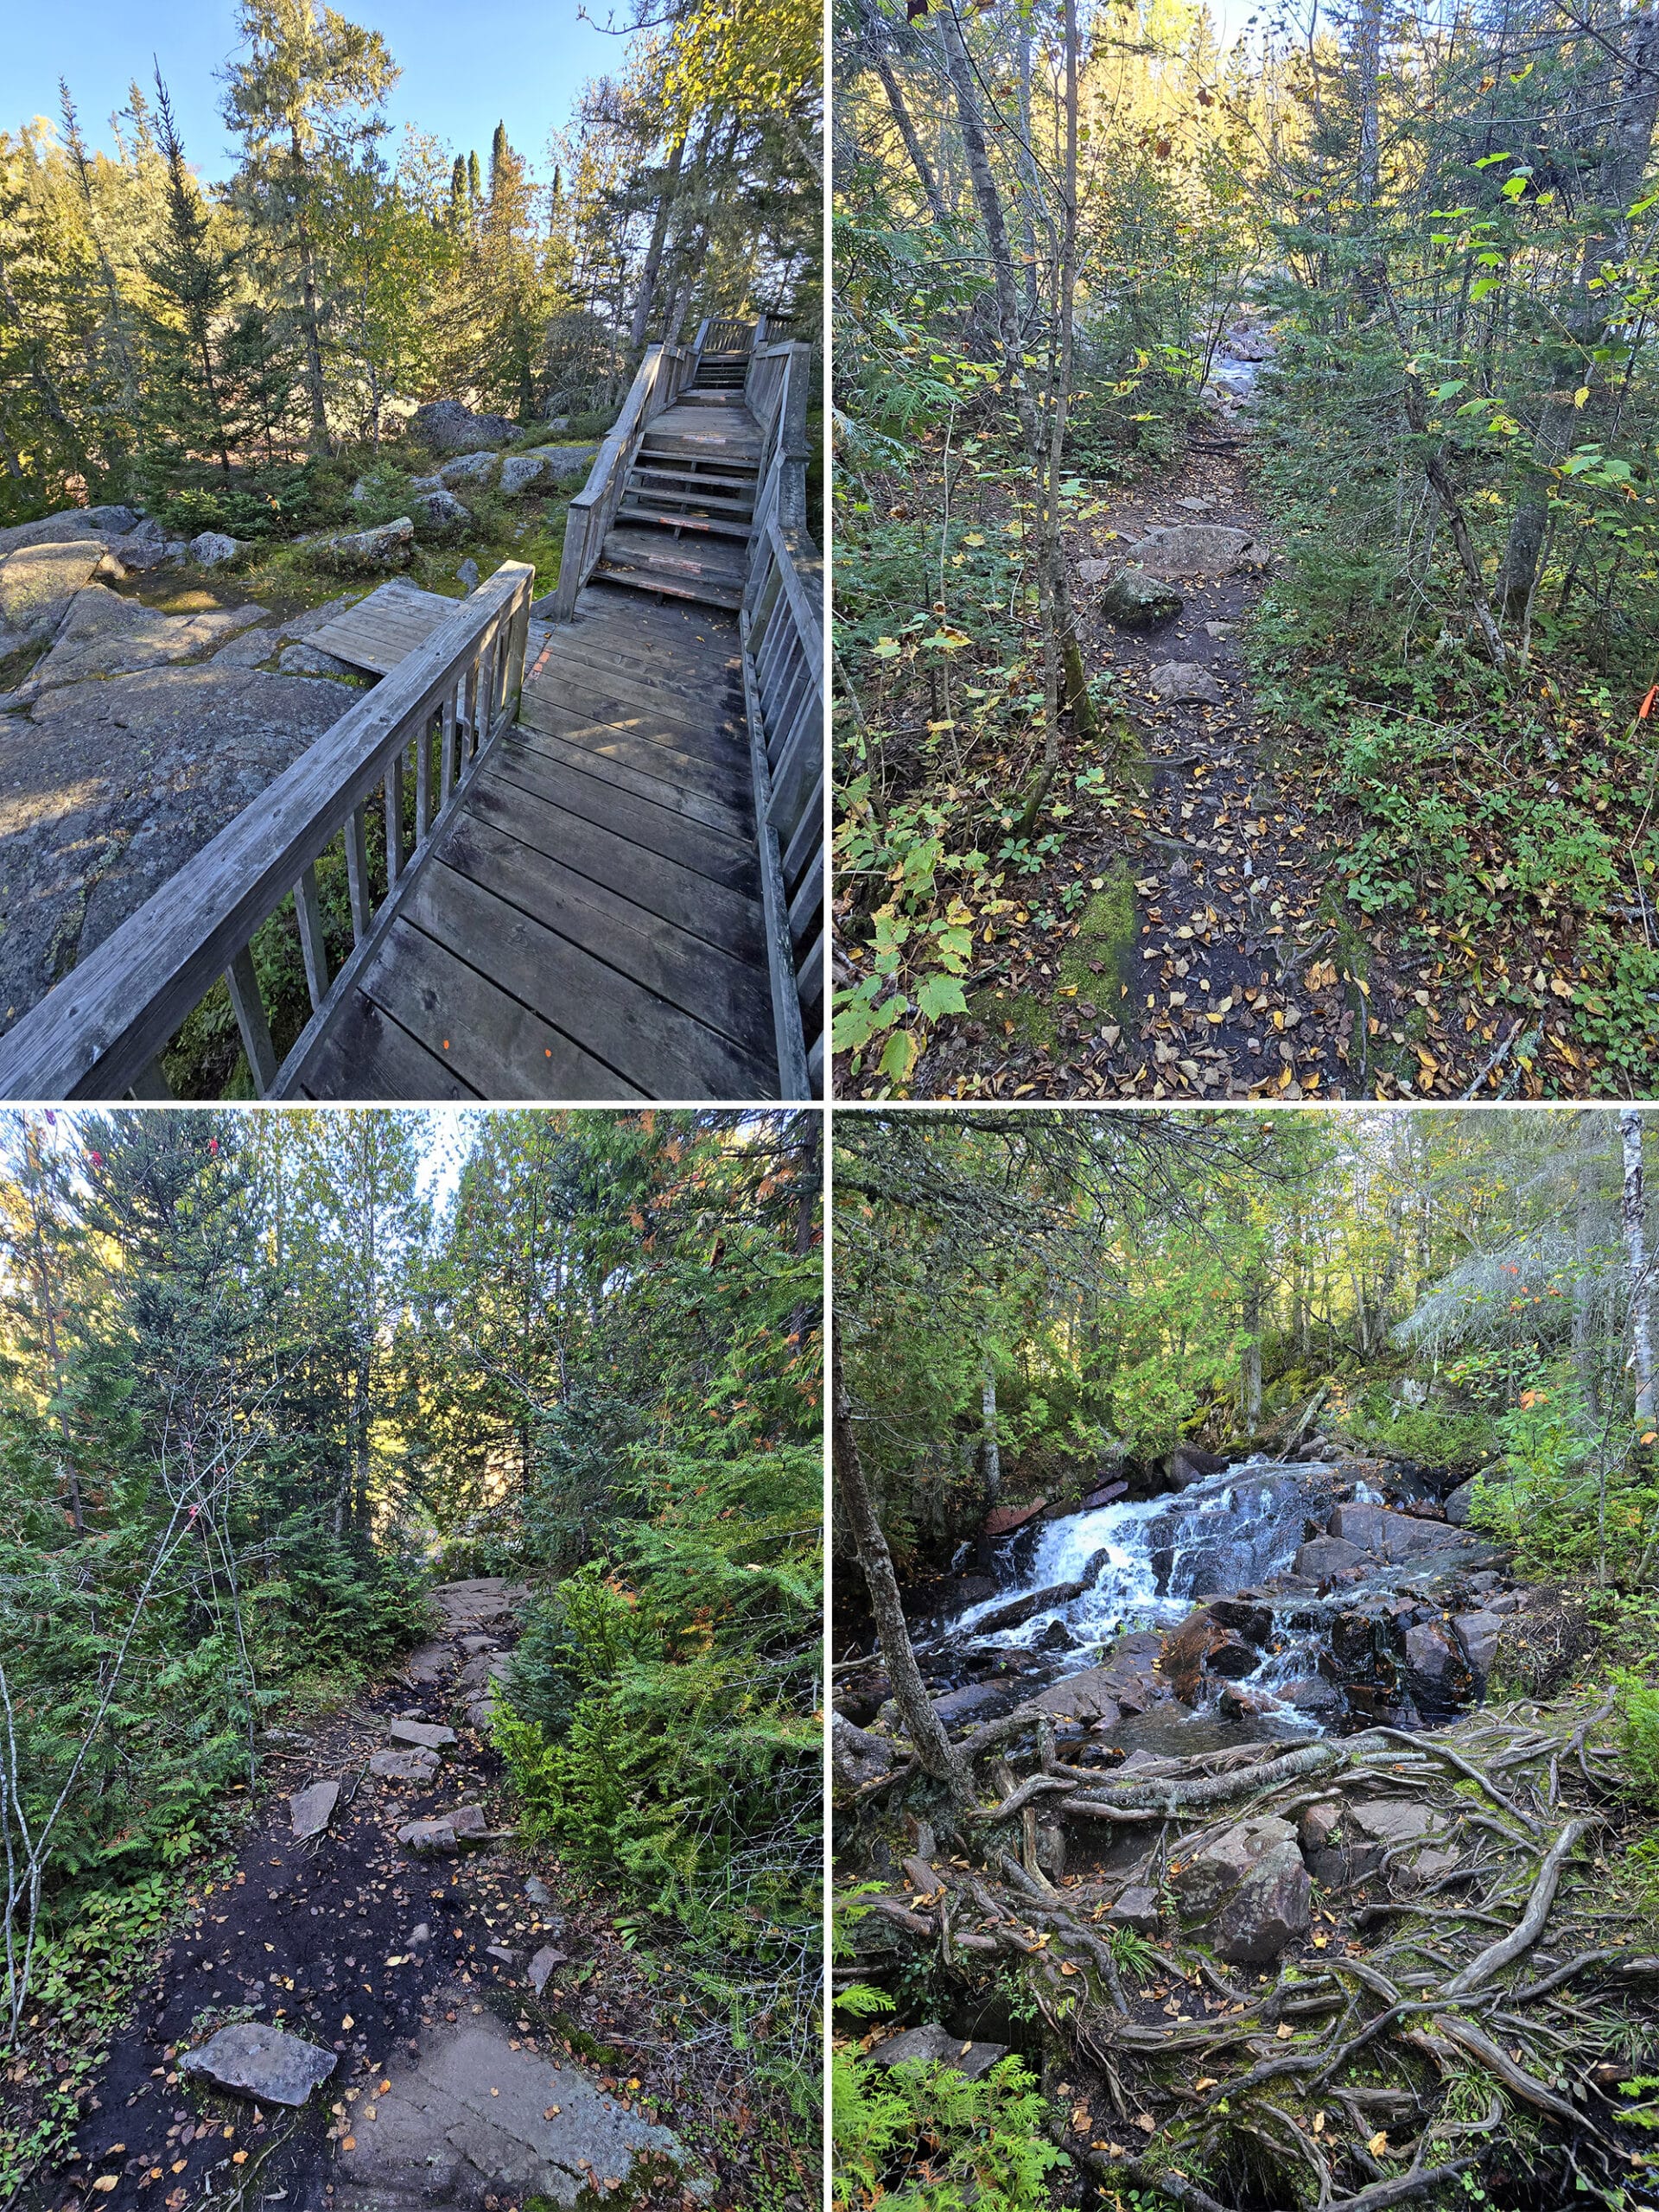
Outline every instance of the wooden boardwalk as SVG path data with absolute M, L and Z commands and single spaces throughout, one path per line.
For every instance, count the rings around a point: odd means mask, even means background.
M 778 1077 L 735 618 L 717 607 L 681 605 L 597 582 L 583 590 L 572 624 L 532 629 L 518 724 L 493 747 L 455 819 L 418 857 L 387 933 L 288 1091 L 315 1099 L 755 1098 L 777 1095 Z

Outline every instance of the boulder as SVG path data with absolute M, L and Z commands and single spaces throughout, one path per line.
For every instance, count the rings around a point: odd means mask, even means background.
M 931 1700 L 933 1710 L 948 1730 L 978 1717 L 987 1717 L 1007 1702 L 1007 1691 L 993 1683 L 976 1683 L 964 1686 Z
M 1316 1675 L 1298 1678 L 1278 1686 L 1276 1694 L 1281 1701 L 1305 1713 L 1323 1713 L 1337 1711 L 1343 1702 L 1341 1694 L 1333 1685 Z
M 250 2021 L 222 2028 L 201 2049 L 183 2054 L 177 2062 L 180 2074 L 206 2077 L 216 2086 L 270 2104 L 296 2107 L 304 2105 L 312 2092 L 333 2074 L 338 2063 L 334 2055 L 282 2030 Z
M 1049 1502 L 1046 1497 L 1028 1505 L 1007 1505 L 996 1507 L 986 1515 L 981 1527 L 981 1534 L 989 1540 L 1014 1532 L 1041 1515 Z
M 1305 1853 L 1313 1853 L 1331 1848 L 1340 1840 L 1345 1808 L 1341 1799 L 1332 1799 L 1309 1807 L 1302 1813 L 1298 1829 L 1299 1842 Z
M 542 1994 L 548 1980 L 557 1967 L 567 1961 L 567 1955 L 550 1944 L 539 1948 L 531 1961 L 526 1977 L 537 1998 Z
M 1050 1623 L 1037 1641 L 1034 1648 L 1040 1650 L 1055 1651 L 1077 1649 L 1078 1640 L 1061 1620 L 1057 1620 Z
M 1231 1463 L 1227 1459 L 1190 1444 L 1182 1444 L 1166 1455 L 1164 1465 L 1166 1477 L 1173 1489 L 1183 1490 L 1224 1471 Z
M 1478 1695 L 1484 1696 L 1497 1655 L 1504 1623 L 1502 1616 L 1494 1611 L 1484 1610 L 1456 1617 L 1452 1624 L 1459 1641 Z
M 1443 1717 L 1468 1700 L 1474 1686 L 1461 1649 L 1452 1632 L 1438 1621 L 1408 1626 L 1404 1638 L 1407 1684 L 1418 1707 L 1433 1718 Z
M 1346 1806 L 1347 1822 L 1352 1831 L 1371 1841 L 1391 1847 L 1443 1833 L 1445 1819 L 1430 1806 L 1416 1799 L 1399 1798 L 1356 1799 Z
M 405 565 L 415 535 L 412 518 L 406 516 L 361 531 L 338 533 L 303 541 L 313 559 L 343 573 L 362 573 Z
M 439 537 L 462 533 L 471 523 L 471 512 L 459 498 L 442 486 L 435 490 L 417 495 L 410 500 L 411 516 L 422 537 Z
M 478 414 L 456 399 L 433 402 L 418 409 L 410 422 L 408 434 L 414 442 L 435 453 L 446 454 L 469 454 L 509 443 L 518 435 L 518 427 L 499 415 Z
M 426 493 L 443 488 L 441 476 L 431 474 L 410 479 L 410 490 L 416 493 Z
M 1218 706 L 1225 703 L 1226 695 L 1220 683 L 1201 664 L 1170 662 L 1153 669 L 1149 679 L 1150 686 L 1159 697 L 1170 703 L 1202 702 Z
M 164 566 L 169 557 L 166 531 L 158 522 L 151 519 L 140 523 L 132 531 L 112 541 L 110 550 L 129 571 L 147 572 Z
M 946 2066 L 971 2081 L 979 2079 L 1007 2054 L 1007 2045 L 961 2039 L 937 2023 L 902 2032 L 874 2046 L 867 2055 L 868 2063 L 886 2067 L 907 2063 Z
M 1206 1609 L 1211 1618 L 1226 1629 L 1231 1630 L 1254 1645 L 1265 1649 L 1272 1639 L 1274 1626 L 1273 1610 L 1268 1605 L 1244 1598 L 1219 1598 L 1210 1602 Z
M 437 1684 L 454 1669 L 455 1662 L 454 1649 L 448 1644 L 435 1643 L 422 1646 L 411 1653 L 405 1663 L 405 1678 L 415 1686 L 429 1687 Z
M 1076 1673 L 1052 1684 L 1021 1707 L 1020 1711 L 1074 1719 L 1087 1723 L 1116 1726 L 1121 1715 L 1121 1700 L 1124 1694 L 1122 1684 L 1109 1668 L 1097 1667 Z
M 302 1840 L 320 1834 L 327 1827 L 340 1795 L 339 1779 L 320 1781 L 289 1797 L 293 1836 Z
M 133 532 L 143 520 L 142 511 L 125 505 L 117 504 L 86 508 L 79 511 L 80 518 L 88 527 L 102 534 L 117 537 Z
M 485 487 L 493 483 L 498 469 L 498 458 L 493 452 L 475 451 L 446 462 L 437 472 L 441 486 L 453 489 L 456 485 L 466 484 Z
M 499 488 L 505 496 L 515 496 L 530 487 L 542 478 L 546 469 L 546 457 L 544 454 L 531 452 L 506 455 L 502 461 Z
M 1211 523 L 1184 523 L 1155 528 L 1128 549 L 1127 559 L 1160 579 L 1224 575 L 1266 565 L 1268 551 L 1248 531 Z
M 481 1807 L 467 1804 L 442 1815 L 412 1821 L 397 1831 L 398 1841 L 415 1853 L 425 1854 L 452 1854 L 468 1844 L 476 1844 L 486 1840 L 490 1832 Z
M 1149 628 L 1168 621 L 1181 613 L 1185 603 L 1181 594 L 1173 586 L 1141 567 L 1115 567 L 1113 573 L 1102 580 L 1099 603 L 1102 612 L 1113 622 L 1123 628 Z
M 496 1639 L 484 1635 L 471 1635 L 462 1637 L 460 1640 L 461 1649 L 469 1657 L 477 1656 L 480 1653 L 497 1650 L 499 1647 Z
M 469 557 L 461 562 L 457 569 L 456 579 L 469 594 L 479 587 L 480 573 L 475 562 Z
M 1105 1916 L 1106 1925 L 1126 1928 L 1144 1935 L 1154 1934 L 1160 1924 L 1160 1910 L 1157 1893 L 1147 1886 L 1132 1885 L 1122 1891 Z
M 1287 1840 L 1268 1852 L 1257 1862 L 1223 1905 L 1213 1923 L 1213 1943 L 1217 1956 L 1230 1964 L 1262 1965 L 1275 1960 L 1288 1944 L 1306 1932 L 1311 1922 L 1311 1879 L 1295 1841 Z
M 1300 1547 L 1294 1557 L 1293 1571 L 1299 1576 L 1321 1582 L 1363 1564 L 1365 1554 L 1357 1545 L 1336 1537 L 1325 1536 L 1311 1539 Z
M 388 1734 L 393 1743 L 439 1751 L 459 1742 L 455 1732 L 446 1726 L 398 1718 L 389 1722 Z
M 1075 1510 L 1081 1512 L 1097 1510 L 1123 1496 L 1129 1487 L 1126 1480 L 1116 1480 L 1103 1484 L 1091 1491 L 1081 1499 Z
M 1200 1848 L 1170 1877 L 1170 1885 L 1184 1912 L 1201 1919 L 1209 1917 L 1258 1864 L 1287 1845 L 1294 1847 L 1295 1830 L 1275 1815 L 1261 1815 L 1236 1822 Z
M 232 537 L 222 532 L 208 531 L 197 535 L 189 543 L 189 556 L 199 566 L 209 569 L 233 564 L 247 549 Z
M 62 542 L 22 544 L 0 557 L 0 658 L 48 645 L 55 639 L 77 595 L 86 587 L 105 550 L 103 540 L 77 531 Z

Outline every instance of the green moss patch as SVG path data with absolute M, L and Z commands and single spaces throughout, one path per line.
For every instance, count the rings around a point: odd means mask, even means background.
M 1059 1041 L 1060 1016 L 1065 1012 L 1092 1006 L 1096 1024 L 1117 1023 L 1132 1033 L 1135 1023 L 1132 982 L 1137 931 L 1134 875 L 1127 861 L 1116 861 L 1084 908 L 1076 931 L 1051 964 L 1054 974 L 1045 995 L 995 986 L 975 993 L 969 1001 L 970 1013 L 1007 1039 L 1030 1049 L 1052 1051 Z

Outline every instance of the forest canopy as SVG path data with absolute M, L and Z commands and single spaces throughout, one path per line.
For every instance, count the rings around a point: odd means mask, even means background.
M 647 341 L 688 333 L 706 315 L 816 315 L 819 35 L 816 12 L 802 4 L 731 10 L 686 0 L 632 30 L 615 73 L 593 83 L 541 147 L 514 147 L 499 126 L 488 149 L 449 148 L 413 124 L 394 141 L 384 109 L 398 64 L 383 35 L 315 0 L 246 0 L 238 18 L 239 49 L 221 77 L 222 114 L 239 156 L 228 176 L 206 180 L 179 135 L 160 70 L 111 121 L 113 154 L 90 148 L 67 72 L 59 113 L 0 130 L 0 521 L 28 518 L 74 499 L 148 499 L 198 479 L 200 515 L 245 538 L 281 533 L 284 519 L 331 519 L 322 492 L 329 454 L 393 438 L 416 404 L 446 396 L 530 422 L 602 412 L 620 397 Z

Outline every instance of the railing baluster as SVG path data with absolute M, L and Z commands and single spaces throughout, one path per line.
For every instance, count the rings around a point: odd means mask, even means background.
M 463 771 L 473 749 L 475 737 L 480 677 L 481 649 L 475 651 L 467 664 L 465 674 L 465 706 L 457 769 L 458 775 Z
M 456 734 L 458 685 L 452 685 L 446 693 L 442 709 L 441 729 L 441 754 L 440 807 L 447 804 L 454 787 Z
M 328 963 L 315 864 L 306 866 L 294 893 L 308 991 L 314 1013 L 321 1008 L 329 984 Z
M 261 997 L 250 947 L 245 944 L 233 955 L 226 978 L 251 1072 L 255 1096 L 261 1100 L 267 1096 L 276 1075 L 277 1061 Z
M 404 756 L 400 750 L 388 765 L 383 781 L 386 830 L 386 857 L 388 896 L 395 887 L 403 869 L 403 804 L 404 787 Z
M 416 842 L 417 849 L 425 840 L 430 823 L 430 768 L 435 717 L 429 715 L 421 722 L 416 739 Z
M 169 1101 L 174 1096 L 164 1071 L 162 1055 L 158 1052 L 149 1062 L 130 1087 L 129 1095 L 136 1101 Z
M 370 927 L 370 891 L 365 829 L 365 806 L 360 803 L 353 808 L 344 828 L 350 900 L 354 944 L 360 943 Z

